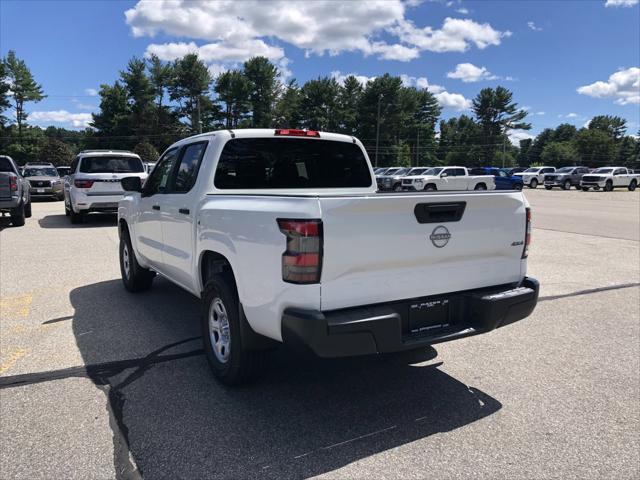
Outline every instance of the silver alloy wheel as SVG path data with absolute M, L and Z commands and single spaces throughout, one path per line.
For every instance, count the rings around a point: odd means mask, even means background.
M 123 256 L 122 254 L 123 259 L 122 259 L 124 271 L 127 278 L 127 280 L 130 276 L 130 260 L 128 246 L 126 242 L 125 242 L 123 246 Z
M 229 358 L 231 341 L 230 334 L 230 329 L 228 316 L 224 304 L 220 298 L 216 297 L 212 301 L 210 305 L 208 322 L 209 326 L 209 333 L 211 345 L 217 360 L 226 364 Z

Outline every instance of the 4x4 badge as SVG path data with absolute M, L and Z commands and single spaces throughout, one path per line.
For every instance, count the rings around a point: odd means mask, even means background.
M 447 245 L 448 242 L 451 237 L 451 235 L 447 228 L 441 225 L 435 228 L 429 237 L 434 246 L 438 248 L 441 248 Z

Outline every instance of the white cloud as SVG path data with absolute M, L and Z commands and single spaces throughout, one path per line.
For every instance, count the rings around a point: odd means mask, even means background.
M 98 110 L 98 106 L 84 103 L 80 100 L 79 99 L 74 97 L 75 98 L 71 98 L 71 102 L 74 104 L 75 108 L 80 109 L 92 111 L 92 112 Z
M 639 0 L 607 0 L 605 4 L 606 7 L 630 7 L 635 5 L 638 4 Z
M 263 56 L 272 61 L 276 62 L 284 58 L 284 49 L 268 45 L 263 41 L 259 39 L 252 39 L 230 44 L 221 42 L 217 43 L 211 43 L 198 46 L 193 42 L 188 43 L 180 42 L 176 43 L 154 44 L 150 44 L 145 51 L 145 56 L 149 57 L 153 54 L 157 55 L 161 60 L 174 60 L 190 53 L 196 53 L 200 59 L 206 62 L 218 61 L 219 62 L 243 62 L 254 56 Z
M 620 105 L 635 104 L 640 104 L 640 68 L 633 67 L 628 69 L 619 71 L 611 75 L 607 81 L 597 81 L 589 85 L 578 87 L 577 92 L 581 94 L 597 98 L 616 98 L 615 103 Z
M 65 110 L 60 110 L 56 111 L 34 111 L 29 114 L 29 119 L 41 123 L 48 122 L 66 124 L 76 128 L 81 128 L 88 127 L 90 122 L 92 121 L 92 117 L 91 113 L 71 113 Z
M 219 75 L 228 71 L 228 68 L 223 65 L 216 63 L 214 63 L 208 66 L 208 70 L 212 78 L 216 79 Z
M 509 132 L 508 136 L 510 140 L 513 145 L 518 146 L 520 141 L 520 140 L 529 139 L 534 139 L 535 137 L 536 136 L 530 134 L 523 130 L 513 130 Z
M 412 5 L 399 0 L 372 0 L 364 2 L 323 2 L 317 1 L 293 3 L 283 0 L 272 1 L 267 4 L 256 0 L 237 1 L 140 0 L 135 6 L 125 12 L 126 21 L 135 37 L 152 36 L 162 33 L 177 37 L 212 42 L 197 48 L 208 54 L 212 61 L 223 61 L 230 57 L 237 60 L 249 54 L 262 55 L 265 50 L 273 56 L 283 56 L 282 47 L 266 44 L 277 41 L 284 42 L 304 50 L 307 55 L 336 55 L 345 51 L 360 52 L 365 55 L 375 55 L 380 59 L 406 61 L 417 58 L 422 50 L 440 52 L 468 50 L 473 45 L 482 49 L 492 45 L 499 45 L 502 38 L 511 33 L 498 31 L 486 23 L 480 24 L 472 20 L 446 18 L 441 28 L 417 27 L 404 16 L 406 8 Z M 168 44 L 163 51 L 166 56 L 175 57 L 177 53 L 194 50 L 190 43 Z
M 354 73 L 343 74 L 338 70 L 331 72 L 331 77 L 335 79 L 338 84 L 343 85 L 346 78 L 350 76 L 354 76 L 359 83 L 364 86 L 367 82 L 375 79 L 375 76 L 367 77 L 369 76 L 359 75 Z
M 541 116 L 542 116 L 546 114 L 546 112 L 544 111 L 539 111 L 534 114 Z
M 567 114 L 565 117 L 566 118 L 577 118 L 580 116 L 577 114 L 572 112 L 572 113 Z
M 536 24 L 532 21 L 528 21 L 527 24 L 528 28 L 534 31 L 541 31 L 544 30 L 540 27 L 536 26 Z
M 455 93 L 450 93 L 446 91 L 443 91 L 434 95 L 438 101 L 441 106 L 445 108 L 451 108 L 460 111 L 466 110 L 471 108 L 472 104 L 471 100 L 467 99 L 463 95 Z
M 456 12 L 461 13 L 459 14 L 467 15 L 469 14 L 469 10 L 468 9 L 463 7 L 456 10 Z
M 86 88 L 84 91 L 86 95 L 93 96 L 97 96 L 99 91 L 93 88 Z
M 429 80 L 425 77 L 416 77 L 410 76 L 406 74 L 401 74 L 400 77 L 404 87 L 415 87 L 418 89 L 427 89 L 434 94 L 439 93 L 445 91 L 445 88 L 439 85 L 431 84 L 427 81 Z
M 470 63 L 462 63 L 457 65 L 454 71 L 446 73 L 448 78 L 459 79 L 466 83 L 477 82 L 483 80 L 493 80 L 499 78 L 492 74 L 484 67 L 478 67 Z

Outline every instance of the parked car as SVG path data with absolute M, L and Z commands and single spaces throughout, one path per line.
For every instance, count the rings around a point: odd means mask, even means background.
M 495 189 L 500 190 L 522 190 L 523 186 L 522 178 L 517 176 L 510 176 L 502 169 L 494 167 L 480 167 L 471 169 L 469 173 L 471 175 L 494 175 Z
M 512 167 L 508 168 L 500 168 L 509 176 L 513 176 L 517 173 L 523 172 L 527 169 L 524 167 Z
M 32 213 L 29 182 L 21 175 L 19 168 L 11 157 L 7 156 L 0 156 L 0 213 L 4 214 L 9 213 L 12 225 L 17 226 L 21 226 L 25 224 L 25 218 L 31 217 Z
M 420 175 L 412 176 L 408 176 L 402 179 L 402 189 L 408 191 L 461 190 L 491 190 L 495 189 L 495 181 L 493 175 L 471 176 L 465 167 L 453 166 L 449 167 L 438 167 L 432 168 L 424 172 Z
M 87 150 L 79 153 L 71 165 L 71 173 L 65 178 L 64 185 L 65 215 L 70 216 L 71 223 L 82 223 L 85 215 L 93 212 L 102 213 L 117 213 L 118 203 L 124 193 L 120 182 L 122 178 L 134 175 L 144 181 L 147 176 L 143 162 L 137 154 L 128 151 L 114 150 Z
M 522 172 L 516 173 L 515 172 L 515 176 L 520 176 L 523 180 L 524 185 L 534 189 L 540 184 L 544 182 L 544 176 L 551 173 L 555 172 L 555 167 L 531 167 Z
M 434 195 L 377 195 L 373 171 L 362 143 L 351 136 L 304 130 L 249 129 L 216 131 L 181 140 L 167 149 L 143 187 L 139 176 L 121 180 L 128 194 L 119 202 L 120 266 L 124 287 L 132 293 L 150 289 L 156 271 L 201 299 L 203 342 L 207 360 L 215 376 L 225 384 L 237 384 L 254 379 L 265 364 L 265 350 L 283 342 L 329 358 L 423 348 L 432 344 L 490 331 L 527 317 L 535 308 L 540 284 L 525 275 L 531 227 L 529 209 L 522 192 L 491 192 L 481 196 L 462 192 Z
M 629 191 L 634 191 L 637 187 L 640 180 L 640 174 L 630 174 L 626 167 L 604 167 L 596 169 L 593 173 L 586 174 L 582 177 L 580 185 L 583 191 L 587 191 L 591 188 L 598 191 L 601 187 L 605 191 L 611 191 L 615 188 L 627 187 Z
M 557 170 L 552 174 L 546 174 L 544 177 L 544 185 L 547 190 L 550 190 L 554 187 L 559 187 L 565 190 L 569 190 L 573 186 L 580 190 L 580 182 L 583 175 L 589 173 L 589 169 L 587 167 L 575 166 L 570 167 L 563 167 Z
M 71 169 L 70 168 L 69 166 L 59 166 L 55 168 L 57 170 L 59 175 L 61 178 L 64 177 L 69 174 Z
M 408 175 L 412 168 L 400 168 L 399 170 L 393 169 L 391 174 L 385 173 L 384 175 L 380 175 L 376 177 L 377 182 L 379 190 L 384 191 L 391 191 L 389 190 L 402 191 L 401 182 L 402 177 Z
M 385 171 L 389 169 L 388 167 L 379 167 L 374 169 L 374 174 L 377 175 L 382 175 Z
M 64 200 L 64 193 L 63 182 L 60 177 L 56 168 L 52 166 L 37 165 L 39 166 L 24 166 L 23 175 L 30 183 L 30 195 L 34 198 L 53 198 L 59 200 Z

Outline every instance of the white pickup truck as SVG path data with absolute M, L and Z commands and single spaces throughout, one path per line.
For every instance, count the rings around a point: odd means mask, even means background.
M 472 176 L 465 167 L 452 166 L 450 167 L 436 167 L 428 170 L 419 175 L 407 176 L 402 179 L 402 190 L 407 191 L 433 191 L 440 190 L 444 191 L 469 190 L 495 190 L 495 181 L 494 176 L 490 175 Z
M 486 332 L 527 317 L 536 307 L 539 283 L 526 275 L 531 213 L 522 192 L 377 193 L 373 171 L 361 142 L 350 136 L 305 130 L 248 129 L 216 131 L 181 140 L 165 151 L 143 187 L 138 176 L 121 180 L 126 196 L 119 202 L 120 266 L 124 287 L 133 293 L 149 289 L 157 272 L 201 299 L 203 340 L 207 358 L 215 376 L 225 384 L 238 384 L 255 378 L 264 365 L 266 351 L 282 342 L 312 351 L 323 358 L 401 351 Z
M 628 169 L 624 167 L 601 167 L 590 173 L 583 175 L 581 179 L 580 185 L 583 191 L 587 191 L 591 188 L 598 191 L 601 187 L 605 191 L 611 191 L 615 188 L 628 188 L 629 191 L 633 191 L 637 188 L 640 178 L 640 174 L 629 173 Z
M 551 174 L 556 171 L 555 167 L 546 167 L 531 167 L 522 172 L 515 173 L 515 176 L 521 177 L 524 185 L 534 189 L 539 185 L 544 183 L 544 179 L 546 174 Z

